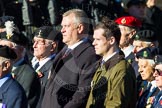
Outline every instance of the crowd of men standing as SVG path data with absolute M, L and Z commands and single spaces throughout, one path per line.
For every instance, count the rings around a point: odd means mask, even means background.
M 156 0 L 129 0 L 125 10 L 122 6 L 123 1 L 117 0 L 108 0 L 104 1 L 96 0 L 73 0 L 69 1 L 59 0 L 7 0 L 2 0 L 0 3 L 0 60 L 0 108 L 162 108 L 162 36 L 162 26 L 162 11 L 156 5 Z

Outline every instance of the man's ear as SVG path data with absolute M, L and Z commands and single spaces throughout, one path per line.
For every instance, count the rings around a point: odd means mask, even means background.
M 83 32 L 84 28 L 83 24 L 79 24 L 77 27 L 78 33 L 81 34 Z
M 51 52 L 52 50 L 52 52 L 55 51 L 55 50 L 57 46 L 57 42 L 52 42 Z
M 7 71 L 11 66 L 11 64 L 8 60 L 2 63 L 2 69 L 3 71 Z
M 112 46 L 115 42 L 115 37 L 112 36 L 110 39 L 110 43 Z
M 135 35 L 136 31 L 135 30 L 131 32 L 129 36 L 131 38 Z

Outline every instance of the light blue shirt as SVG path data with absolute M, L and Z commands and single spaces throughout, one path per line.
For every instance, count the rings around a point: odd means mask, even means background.
M 5 77 L 0 78 L 0 86 L 1 88 L 3 84 L 10 78 L 11 78 L 11 74 L 10 73 L 4 76 Z

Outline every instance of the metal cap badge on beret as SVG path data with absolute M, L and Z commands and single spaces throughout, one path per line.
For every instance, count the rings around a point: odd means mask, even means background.
M 9 46 L 4 46 L 0 45 L 0 57 L 2 57 L 10 59 L 16 59 L 17 57 L 17 56 L 14 50 L 8 47 Z
M 136 18 L 132 16 L 123 16 L 125 17 L 121 17 L 115 20 L 115 21 L 117 24 L 131 27 L 140 28 L 142 25 L 141 21 Z
M 156 65 L 157 64 L 162 64 L 162 55 L 156 55 L 154 59 Z
M 146 0 L 129 0 L 129 2 L 127 4 L 127 8 L 131 7 L 133 5 L 146 5 Z
M 45 39 L 54 40 L 56 36 L 59 32 L 52 27 L 50 26 L 43 26 L 38 29 L 36 31 L 34 36 L 37 37 Z
M 156 37 L 156 35 L 154 31 L 152 30 L 141 30 L 137 32 L 132 38 L 135 40 L 139 40 L 149 42 L 153 42 L 157 40 Z
M 155 55 L 159 54 L 159 49 L 158 48 L 154 48 L 149 47 L 145 48 L 136 53 L 136 57 L 139 58 L 150 59 L 154 59 Z

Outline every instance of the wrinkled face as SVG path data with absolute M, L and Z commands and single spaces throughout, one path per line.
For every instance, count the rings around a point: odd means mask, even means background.
M 155 66 L 155 71 L 153 75 L 154 76 L 156 81 L 156 85 L 158 86 L 161 91 L 162 89 L 162 64 L 159 64 Z
M 34 42 L 33 46 L 34 50 L 34 56 L 41 60 L 41 59 L 48 58 L 46 57 L 50 56 L 54 49 L 53 46 L 53 42 L 49 40 L 41 38 L 36 37 L 35 36 L 33 40 Z
M 63 42 L 69 46 L 70 46 L 76 43 L 77 41 L 78 43 L 79 36 L 78 38 L 78 33 L 76 25 L 77 24 L 73 22 L 75 22 L 74 17 L 73 13 L 72 15 L 71 13 L 70 15 L 63 17 L 61 24 L 62 28 L 61 30 L 63 37 Z
M 133 16 L 139 19 L 143 19 L 145 15 L 145 6 L 143 5 L 133 5 L 128 9 L 128 13 Z
M 150 62 L 146 59 L 141 59 L 139 58 L 138 60 L 139 70 L 138 70 L 143 80 L 151 81 L 153 77 L 153 74 L 154 70 L 153 66 L 151 66 Z
M 106 55 L 106 54 L 108 51 L 110 47 L 110 44 L 109 39 L 108 41 L 104 35 L 103 37 L 104 30 L 102 29 L 96 29 L 94 32 L 93 38 L 94 38 L 93 44 L 95 49 L 96 54 L 99 55 L 103 56 Z

